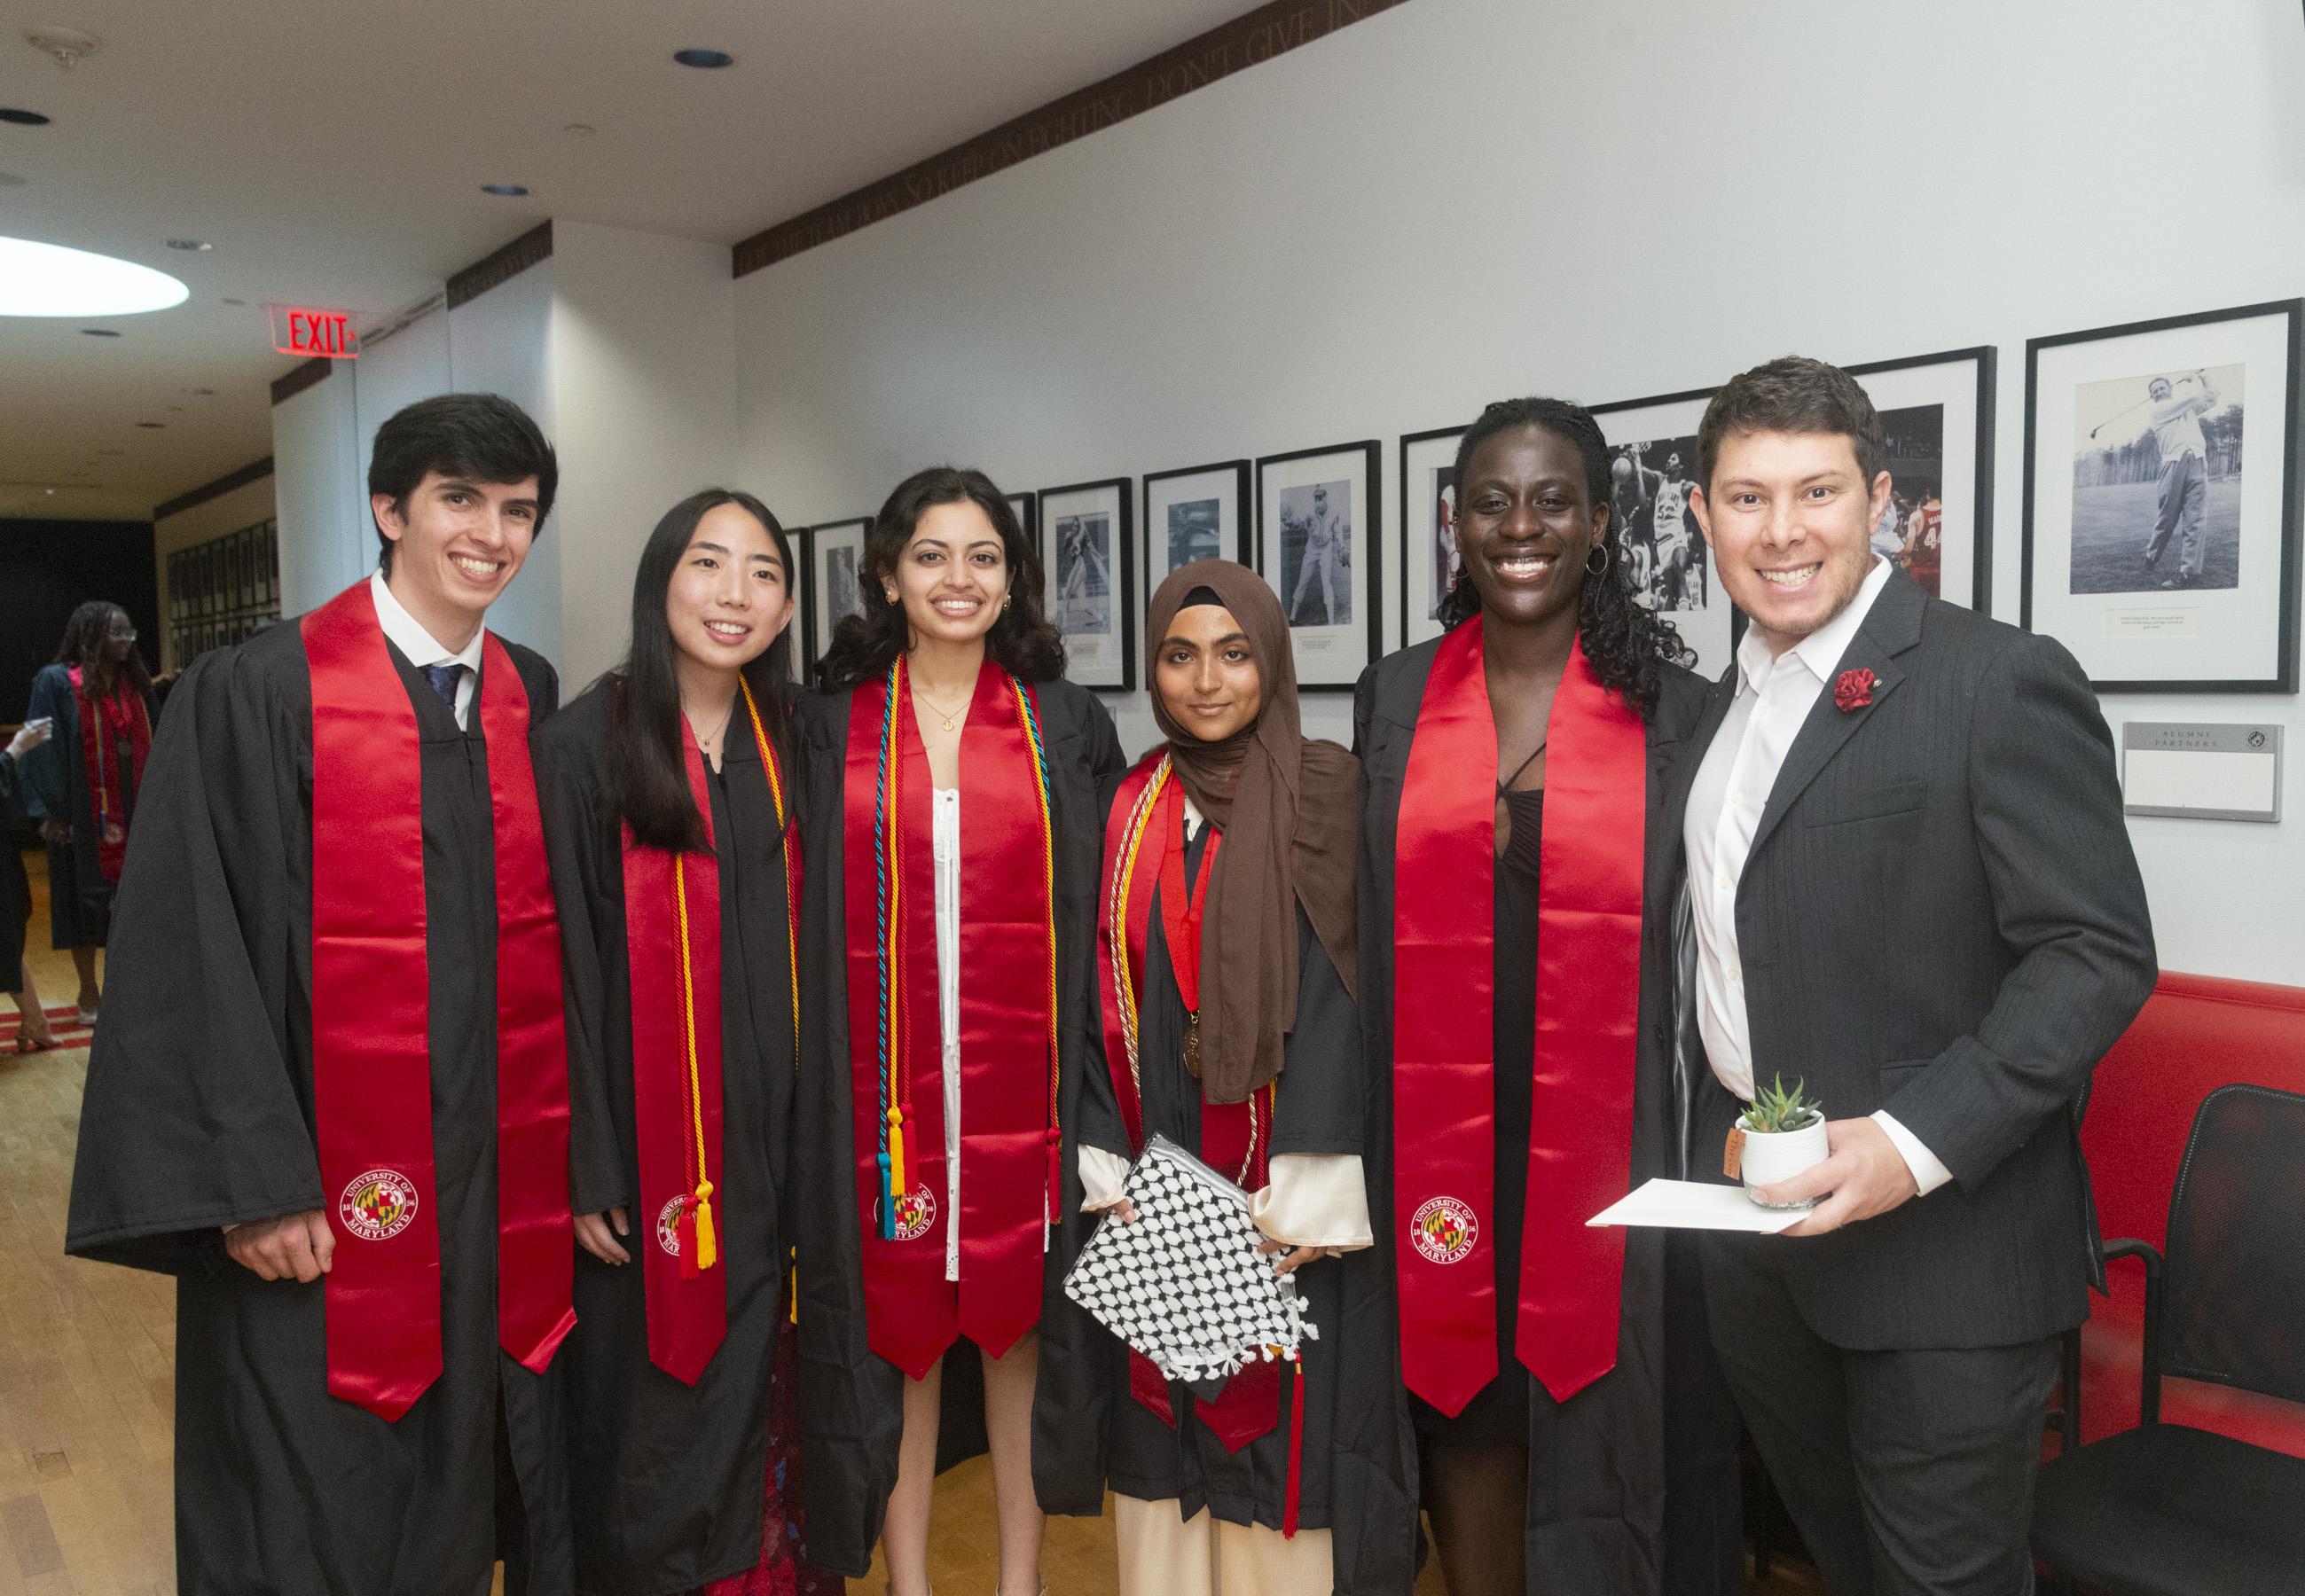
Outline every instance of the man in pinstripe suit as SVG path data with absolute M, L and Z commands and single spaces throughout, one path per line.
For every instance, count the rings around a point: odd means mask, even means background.
M 2090 1070 L 2144 1002 L 2156 972 L 2144 894 L 2125 829 L 2107 730 L 2084 674 L 2060 645 L 1934 599 L 1873 553 L 1869 535 L 1892 496 L 1878 417 L 1859 384 L 1823 362 L 1787 357 L 1739 376 L 1713 399 L 1700 429 L 1697 510 L 1726 590 L 1752 622 L 1675 777 L 1691 907 L 1686 1091 L 1697 1144 L 1717 1146 L 1756 1082 L 1799 1080 L 1825 1106 L 1829 1160 L 1763 1194 L 1816 1205 L 1782 1237 L 1708 1237 L 1705 1272 L 1712 1331 L 1749 1426 L 1833 1596 L 2022 1596 L 2033 1583 L 2025 1535 L 2044 1405 L 2056 1370 L 2056 1337 L 2086 1318 L 2096 1236 L 2076 1128 Z

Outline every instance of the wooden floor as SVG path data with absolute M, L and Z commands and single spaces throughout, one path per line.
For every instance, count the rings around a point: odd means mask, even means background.
M 173 1285 L 160 1276 L 65 1259 L 61 1249 L 87 1053 L 85 1047 L 27 1056 L 0 1049 L 0 1596 L 173 1596 Z M 990 1464 L 982 1457 L 951 1470 L 938 1481 L 931 1577 L 940 1596 L 992 1596 L 998 1569 Z M 1051 1596 L 1110 1596 L 1117 1592 L 1111 1518 L 1051 1520 L 1042 1565 Z M 31 938 L 34 977 L 48 1006 L 72 1002 L 76 984 L 69 957 L 48 950 L 44 887 L 36 853 L 28 857 L 37 898 Z M 1780 1596 L 1815 1590 L 1797 1575 L 1775 1576 L 1760 1591 Z M 870 1580 L 850 1582 L 851 1596 L 881 1596 L 885 1577 L 877 1559 Z M 1436 1566 L 1428 1568 L 1417 1596 L 1446 1596 Z

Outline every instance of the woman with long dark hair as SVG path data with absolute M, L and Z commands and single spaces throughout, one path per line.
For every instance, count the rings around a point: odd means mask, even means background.
M 1067 1138 L 1093 1025 L 1091 976 L 1101 812 L 1098 787 L 1123 769 L 1112 720 L 1092 693 L 1062 680 L 1063 646 L 1042 612 L 1042 565 L 1002 493 L 980 471 L 942 466 L 908 477 L 880 509 L 863 551 L 864 614 L 844 620 L 821 667 L 823 690 L 799 715 L 807 824 L 800 1268 L 808 1551 L 821 1566 L 861 1577 L 880 1538 L 894 1596 L 928 1596 L 926 1551 L 945 1354 L 965 1338 L 980 1356 L 1000 1527 L 1002 1596 L 1035 1596 L 1042 1523 L 1034 1490 L 1053 1511 L 1097 1512 L 1101 1490 L 1068 1448 L 1081 1438 L 1033 1431 L 1035 1380 L 1053 1394 L 1084 1376 L 1055 1354 L 1044 1360 L 1036 1330 L 1045 1315 L 1078 1312 L 1060 1294 L 1062 1267 L 1083 1232 Z
M 21 726 L 0 753 L 0 986 L 5 986 L 21 1018 L 14 1047 L 19 1053 L 48 1050 L 58 1043 L 42 1006 L 26 955 L 26 937 L 31 905 L 30 887 L 15 835 L 22 823 L 21 761 L 53 734 L 52 722 L 30 721 Z
M 47 848 L 52 945 L 72 954 L 78 977 L 79 1019 L 94 1023 L 100 999 L 96 953 L 108 939 L 111 902 L 120 877 L 149 743 L 155 708 L 149 669 L 137 647 L 138 631 L 123 609 L 109 601 L 89 600 L 73 609 L 55 661 L 35 675 L 27 718 L 50 717 L 55 735 L 26 761 L 27 809 L 38 822 Z
M 791 1225 L 784 1208 L 798 1028 L 795 796 L 788 754 L 793 559 L 787 538 L 766 507 L 751 495 L 713 488 L 684 499 L 659 520 L 639 558 L 627 658 L 535 734 L 535 762 L 565 954 L 571 1119 L 571 1199 L 582 1252 L 574 1292 L 578 1323 L 560 1354 L 568 1391 L 578 1587 L 630 1596 L 687 1590 L 792 1558 L 773 1449 L 788 1431 L 788 1393 L 771 1389 L 782 1342 Z
M 1367 1365 L 1362 1379 L 1406 1386 L 1406 1401 L 1359 1410 L 1377 1452 L 1387 1433 L 1415 1469 L 1355 1476 L 1365 1541 L 1348 1549 L 1385 1567 L 1405 1566 L 1422 1506 L 1453 1596 L 1706 1596 L 1741 1588 L 1731 1411 L 1708 1346 L 1697 1269 L 1654 1230 L 1589 1229 L 1584 1221 L 1652 1175 L 1686 1173 L 1674 1114 L 1672 911 L 1678 834 L 1658 822 L 1670 750 L 1691 732 L 1705 692 L 1673 629 L 1637 599 L 1611 513 L 1607 445 L 1589 412 L 1557 399 L 1493 403 L 1463 436 L 1457 458 L 1459 575 L 1442 607 L 1445 636 L 1377 661 L 1358 683 L 1355 731 L 1367 780 L 1361 856 L 1360 993 L 1374 1084 L 1367 1161 L 1380 1272 L 1398 1322 L 1399 1371 Z

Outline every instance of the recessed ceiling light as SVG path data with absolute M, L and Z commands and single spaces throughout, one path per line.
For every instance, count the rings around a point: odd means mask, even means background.
M 27 240 L 0 237 L 0 316 L 87 318 L 144 313 L 173 307 L 189 298 L 189 288 L 175 277 L 139 264 L 84 250 Z
M 244 307 L 247 301 L 243 299 L 233 297 L 225 297 L 221 299 L 220 302 L 227 306 Z
M 81 329 L 84 335 L 103 338 L 116 338 L 122 335 L 117 330 L 103 328 L 89 327 Z
M 525 197 L 532 191 L 527 186 L 507 183 L 487 183 L 481 186 L 481 191 L 493 196 L 505 197 Z
M 46 115 L 21 108 L 8 107 L 0 107 L 0 123 L 29 126 L 42 126 L 49 124 L 52 119 Z
M 208 252 L 213 250 L 213 244 L 204 240 L 183 238 L 173 238 L 165 241 L 166 247 L 174 250 L 187 252 Z
M 731 53 L 708 48 L 684 48 L 674 53 L 672 58 L 676 63 L 688 67 L 704 70 L 725 68 L 733 64 L 736 58 Z
M 136 427 L 145 429 L 164 429 L 166 423 L 152 420 L 144 420 L 135 423 Z
M 212 387 L 203 386 L 193 386 L 183 390 L 188 395 L 196 396 L 215 396 L 217 391 Z
M 591 124 L 582 123 L 571 123 L 564 125 L 563 132 L 570 135 L 579 137 L 589 137 L 597 133 L 597 128 Z
M 11 187 L 24 186 L 27 181 L 23 176 L 13 173 L 0 171 L 0 187 Z

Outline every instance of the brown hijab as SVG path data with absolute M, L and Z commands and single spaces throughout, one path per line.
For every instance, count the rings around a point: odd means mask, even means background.
M 1203 559 L 1174 571 L 1154 593 L 1146 616 L 1146 678 L 1174 769 L 1197 810 L 1224 836 L 1203 918 L 1201 1056 L 1204 1095 L 1212 1103 L 1241 1102 L 1280 1074 L 1298 999 L 1298 960 L 1275 954 L 1297 947 L 1293 904 L 1302 903 L 1314 930 L 1350 992 L 1357 980 L 1354 892 L 1360 790 L 1360 764 L 1344 747 L 1302 737 L 1289 629 L 1276 593 L 1251 569 L 1231 561 Z M 1170 717 L 1158 689 L 1157 663 L 1172 623 L 1196 589 L 1207 589 L 1238 621 L 1258 668 L 1263 692 L 1259 717 L 1250 726 L 1223 742 L 1205 743 Z

